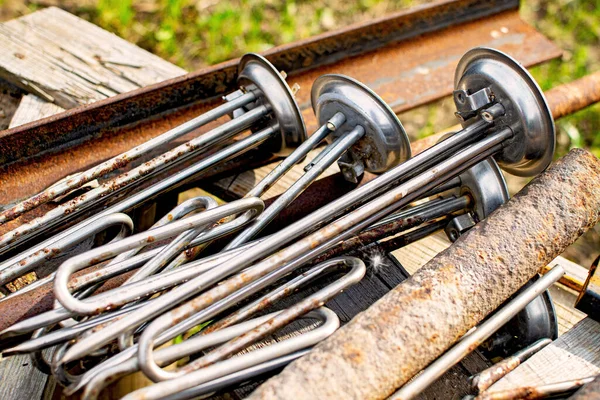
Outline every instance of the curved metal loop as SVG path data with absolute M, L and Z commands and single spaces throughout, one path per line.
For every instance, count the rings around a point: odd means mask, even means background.
M 51 375 L 51 367 L 49 362 L 45 358 L 42 349 L 38 350 L 30 353 L 30 360 L 35 368 L 39 371 L 47 375 Z M 47 332 L 48 328 L 44 327 L 36 331 L 31 335 L 33 340 L 37 339 L 42 336 Z
M 227 381 L 231 382 L 232 374 L 252 368 L 253 373 L 246 375 L 247 378 L 255 376 L 269 368 L 267 363 L 284 358 L 286 362 L 279 365 L 284 365 L 300 356 L 286 357 L 297 352 L 291 351 L 291 347 L 302 349 L 310 348 L 332 334 L 339 326 L 339 319 L 334 312 L 324 307 L 321 307 L 304 315 L 300 319 L 317 319 L 320 324 L 307 332 L 282 341 L 285 345 L 271 345 L 266 347 L 276 346 L 268 354 L 264 355 L 265 361 L 251 357 L 257 350 L 253 351 L 247 355 L 236 356 L 226 365 L 222 366 L 216 376 L 207 382 L 213 382 L 226 377 L 230 377 Z M 279 311 L 225 328 L 219 331 L 193 337 L 184 342 L 160 349 L 156 351 L 156 360 L 161 365 L 168 365 L 179 359 L 199 352 L 210 347 L 218 345 L 254 329 L 284 311 Z M 115 380 L 139 370 L 139 363 L 137 358 L 132 358 L 124 362 L 105 368 L 94 375 L 84 389 L 82 399 L 89 400 L 96 399 L 102 389 Z M 193 391 L 195 396 L 214 390 L 214 386 L 206 385 Z M 242 364 L 248 363 L 251 367 L 246 367 Z M 241 361 L 239 357 L 246 357 Z
M 220 253 L 191 262 L 173 271 L 163 272 L 161 276 L 165 281 L 158 285 L 172 286 L 184 282 L 209 270 L 234 257 L 263 240 L 262 239 L 229 251 Z M 78 314 L 66 310 L 62 307 L 38 315 L 19 322 L 6 329 L 0 333 L 0 338 L 7 338 L 27 333 L 48 325 L 54 324 Z M 148 294 L 153 288 L 152 283 L 155 277 L 150 277 L 149 280 L 143 280 L 130 285 L 130 288 L 144 287 L 148 290 L 141 295 Z M 136 308 L 141 307 L 137 304 Z M 192 245 L 197 242 L 195 240 Z M 116 264 L 114 267 L 120 266 Z M 70 285 L 69 289 L 73 289 Z
M 183 232 L 170 243 L 163 248 L 157 255 L 147 262 L 126 280 L 124 284 L 135 282 L 155 273 L 163 268 L 174 258 L 178 256 L 190 244 L 191 240 L 197 236 L 203 231 L 210 227 L 213 222 L 212 220 L 203 225 L 200 225 L 193 229 Z M 195 206 L 193 211 L 198 211 L 201 206 L 205 211 L 218 207 L 218 203 L 211 197 L 207 196 L 203 196 L 188 200 Z M 173 220 L 169 220 L 167 215 L 168 222 L 157 223 L 149 229 L 155 229 L 173 222 Z M 128 258 L 136 253 L 130 254 L 128 253 L 141 251 L 142 247 L 126 252 Z
M 56 184 L 39 194 L 7 210 L 0 210 L 0 224 L 44 203 L 59 195 L 82 185 L 94 178 L 102 176 L 125 165 L 156 148 L 227 114 L 233 116 L 231 120 L 128 171 L 107 180 L 97 187 L 0 236 L 0 255 L 18 245 L 59 226 L 63 222 L 84 211 L 90 211 L 101 206 L 110 197 L 178 164 L 183 160 L 224 142 L 247 130 L 251 130 L 253 134 L 220 150 L 197 163 L 139 192 L 133 192 L 124 199 L 89 218 L 87 222 L 97 221 L 107 215 L 116 212 L 123 212 L 145 201 L 195 175 L 267 142 L 276 154 L 285 154 L 302 143 L 307 137 L 303 119 L 293 95 L 283 76 L 263 56 L 248 54 L 240 60 L 238 82 L 240 89 L 224 97 L 226 103 L 149 141 L 107 161 Z M 45 252 L 58 241 L 72 234 L 83 226 L 80 222 L 0 264 L 0 272 L 34 255 Z M 28 267 L 22 264 L 21 273 L 28 272 Z
M 106 280 L 137 267 L 140 264 L 135 264 L 133 260 L 131 268 L 119 269 L 128 260 L 134 258 L 135 262 L 139 263 L 143 263 L 152 258 L 162 250 L 162 247 L 148 251 L 137 257 L 135 255 L 144 248 L 140 247 L 120 254 L 101 269 L 92 273 L 73 278 L 70 282 L 70 288 L 75 292 L 85 289 L 88 287 Z M 154 224 L 152 228 L 158 227 L 179 219 L 191 212 L 196 210 L 201 207 L 207 208 L 207 202 L 213 199 L 207 196 L 199 197 L 189 199 L 178 205 Z M 52 281 L 56 272 L 52 272 L 51 274 L 28 285 L 16 292 L 10 294 L 0 299 L 0 303 L 14 297 Z
M 102 282 L 113 277 L 137 267 L 139 265 L 135 264 L 130 268 L 120 270 L 118 267 L 126 263 L 126 260 L 130 260 L 135 259 L 139 264 L 146 263 L 162 252 L 165 246 L 144 252 L 140 258 L 135 256 L 145 247 L 139 247 L 119 254 L 104 267 L 100 270 L 71 279 L 69 283 L 69 289 L 75 293 L 88 287 Z M 218 205 L 215 200 L 208 196 L 200 196 L 191 198 L 178 205 L 152 225 L 150 229 L 154 229 L 180 219 L 191 213 L 203 209 L 211 209 Z M 141 269 L 132 275 L 131 279 L 139 273 Z
M 67 350 L 69 345 L 68 342 L 61 345 L 57 346 L 53 355 L 51 365 L 50 363 L 52 375 L 62 386 L 67 386 L 72 383 L 77 381 L 78 377 L 77 375 L 73 375 L 66 370 L 66 365 L 62 362 L 62 358 Z
M 314 312 L 321 313 L 321 317 L 324 321 L 320 327 L 299 335 L 250 352 L 239 356 L 233 357 L 216 364 L 210 365 L 200 370 L 194 371 L 177 378 L 161 382 L 135 391 L 126 395 L 123 399 L 132 400 L 142 396 L 147 399 L 162 399 L 166 396 L 177 393 L 182 390 L 190 389 L 218 378 L 267 362 L 283 355 L 289 354 L 313 345 L 325 339 L 339 328 L 339 320 L 335 313 L 322 307 Z M 283 312 L 271 318 L 277 318 L 288 311 L 284 310 Z M 253 332 L 248 332 L 238 337 L 240 339 Z
M 178 220 L 191 212 L 197 211 L 201 208 L 205 210 L 218 206 L 218 204 L 212 197 L 206 196 L 201 196 L 189 199 L 177 206 L 170 212 L 158 220 L 150 229 L 156 228 L 167 224 L 175 220 Z M 124 283 L 132 282 L 142 279 L 165 264 L 169 261 L 170 254 L 161 251 L 133 274 Z M 139 247 L 120 254 L 113 259 L 103 268 L 88 275 L 94 276 L 94 280 L 100 282 L 102 276 L 101 271 L 110 266 L 128 259 L 132 257 L 145 247 Z M 100 283 L 90 285 L 88 284 L 80 291 L 75 291 L 75 296 L 79 299 L 87 297 L 100 287 Z M 73 319 L 59 322 L 61 326 L 69 325 L 73 325 L 78 322 Z M 62 308 L 59 302 L 55 300 L 54 308 Z M 81 282 L 86 282 L 85 277 L 81 277 Z M 174 242 L 178 241 L 177 237 Z
M 13 265 L 1 271 L 0 272 L 0 284 L 4 284 L 13 280 L 20 276 L 24 270 L 32 270 L 46 261 L 50 259 L 81 242 L 85 239 L 93 236 L 107 229 L 112 226 L 119 225 L 122 227 L 119 233 L 112 239 L 110 243 L 120 240 L 129 235 L 133 230 L 133 222 L 131 218 L 125 214 L 121 213 L 115 213 L 105 217 L 99 221 L 91 222 L 85 224 L 71 235 L 60 240 L 55 245 L 48 253 L 34 254 L 26 259 L 21 263 Z
M 264 203 L 258 197 L 239 200 L 169 224 L 130 237 L 110 245 L 105 245 L 72 258 L 64 262 L 57 271 L 55 279 L 55 297 L 67 310 L 84 315 L 90 315 L 114 308 L 122 302 L 121 298 L 115 295 L 116 290 L 126 296 L 128 287 L 125 285 L 119 288 L 106 292 L 101 295 L 105 300 L 102 304 L 85 300 L 79 300 L 72 295 L 68 288 L 68 284 L 71 274 L 84 268 L 115 256 L 121 252 L 133 249 L 157 241 L 169 238 L 191 229 L 211 223 L 214 223 L 225 217 L 253 209 L 254 216 L 260 213 L 264 208 Z
M 260 310 L 263 305 L 275 300 L 277 297 L 285 295 L 286 290 L 292 290 L 321 274 L 330 268 L 342 266 L 349 270 L 344 276 L 313 294 L 305 298 L 283 312 L 251 331 L 229 342 L 225 345 L 194 361 L 181 369 L 167 371 L 162 369 L 155 363 L 153 353 L 154 342 L 156 337 L 175 324 L 169 315 L 160 316 L 147 326 L 140 337 L 138 345 L 138 357 L 140 361 L 140 368 L 149 378 L 155 381 L 160 381 L 182 376 L 198 369 L 205 367 L 223 359 L 243 349 L 279 329 L 305 313 L 325 303 L 344 289 L 358 282 L 364 277 L 366 270 L 365 264 L 361 260 L 354 257 L 344 257 L 330 260 L 313 268 L 307 276 L 301 276 L 250 305 L 224 322 L 222 326 L 244 318 Z

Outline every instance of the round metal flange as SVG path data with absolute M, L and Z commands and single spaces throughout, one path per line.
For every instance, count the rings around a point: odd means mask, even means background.
M 455 90 L 463 90 L 470 94 L 474 93 L 484 88 L 490 88 L 495 103 L 501 103 L 505 110 L 505 115 L 496 118 L 495 127 L 510 127 L 515 135 L 495 158 L 503 169 L 512 174 L 519 176 L 533 176 L 543 171 L 552 161 L 555 148 L 555 128 L 551 113 L 542 92 L 533 78 L 516 60 L 497 50 L 486 48 L 476 48 L 469 51 L 461 58 L 455 73 Z M 463 125 L 468 125 L 471 120 L 467 120 Z
M 287 156 L 307 138 L 306 130 L 303 118 L 295 98 L 285 80 L 272 64 L 262 56 L 249 52 L 242 57 L 238 66 L 238 74 L 237 83 L 248 91 L 259 90 L 257 103 L 269 103 L 279 127 L 281 135 L 269 143 L 269 148 L 275 155 Z
M 480 348 L 488 358 L 500 357 L 504 358 L 532 344 L 541 339 L 548 338 L 554 340 L 558 337 L 558 324 L 556 312 L 549 291 L 546 290 L 533 300 L 485 342 Z M 536 275 L 511 297 L 507 301 L 511 300 L 540 278 Z
M 461 195 L 468 194 L 472 197 L 474 204 L 473 211 L 478 221 L 482 220 L 503 204 L 510 198 L 506 182 L 497 164 L 493 158 L 489 158 L 480 162 L 459 175 L 461 183 L 460 191 Z
M 314 83 L 311 92 L 311 100 L 313 109 L 320 125 L 326 124 L 329 119 L 339 112 L 343 113 L 346 117 L 346 122 L 329 135 L 327 140 L 332 141 L 336 138 L 349 132 L 358 125 L 362 126 L 365 130 L 365 134 L 349 151 L 354 160 L 363 160 L 366 170 L 373 173 L 382 173 L 406 160 L 411 157 L 410 143 L 407 135 L 402 125 L 395 114 L 381 98 L 362 83 L 343 75 L 332 74 L 320 76 Z

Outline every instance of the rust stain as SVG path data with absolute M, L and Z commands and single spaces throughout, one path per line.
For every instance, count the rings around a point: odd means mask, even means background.
M 491 29 L 505 27 L 511 34 L 523 36 L 523 43 L 499 42 L 496 47 L 514 56 L 525 65 L 532 65 L 559 56 L 559 50 L 546 39 L 519 19 L 518 12 L 510 11 L 481 20 L 448 28 L 352 57 L 348 57 L 327 65 L 290 75 L 289 82 L 296 82 L 305 88 L 310 88 L 314 80 L 322 74 L 335 72 L 349 75 L 377 89 L 378 93 L 398 112 L 420 105 L 449 94 L 452 89 L 453 70 L 459 57 L 470 48 L 479 45 L 495 45 L 495 40 L 488 35 Z M 211 108 L 215 104 L 208 101 L 142 121 L 133 126 L 115 127 L 110 125 L 111 118 L 122 123 L 123 115 L 128 116 L 127 111 L 119 109 L 127 105 L 148 118 L 147 112 L 153 108 L 153 102 L 162 101 L 179 88 L 189 96 L 193 90 L 200 90 L 193 82 L 208 69 L 148 88 L 67 112 L 40 122 L 0 133 L 0 139 L 7 136 L 16 138 L 10 144 L 16 148 L 29 146 L 26 138 L 36 134 L 41 138 L 51 132 L 72 132 L 83 126 L 97 124 L 105 117 L 107 126 L 83 144 L 66 149 L 54 148 L 57 152 L 7 166 L 0 174 L 0 183 L 6 190 L 0 196 L 0 203 L 7 204 L 34 195 L 65 176 L 103 161 L 139 144 Z M 298 46 L 296 57 L 304 51 L 302 42 L 272 50 L 267 55 L 279 67 L 292 71 L 302 67 L 282 56 L 294 46 Z M 310 106 L 310 90 L 302 90 L 296 95 L 310 132 L 316 128 L 316 122 Z M 227 83 L 220 89 L 230 91 L 234 76 L 232 70 L 236 60 L 217 66 L 225 71 L 218 77 Z M 417 69 L 424 63 L 437 66 L 426 75 L 404 76 L 404 71 Z M 377 22 L 383 36 L 398 28 L 395 24 L 387 26 L 382 20 Z M 445 13 L 449 7 L 462 7 L 473 2 L 464 0 L 445 4 Z M 439 10 L 429 12 L 428 17 L 433 18 L 442 14 Z M 317 46 L 338 46 L 332 40 Z M 436 62 L 442 53 L 449 61 Z M 408 29 L 417 21 L 411 21 L 401 28 Z M 216 87 L 214 80 L 205 87 Z M 315 42 L 324 38 L 318 37 L 307 41 Z M 388 80 L 381 85 L 382 76 Z M 359 35 L 350 31 L 347 35 Z

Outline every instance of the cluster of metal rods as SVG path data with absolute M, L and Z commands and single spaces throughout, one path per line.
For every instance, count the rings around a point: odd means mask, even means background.
M 140 370 L 156 384 L 132 393 L 125 398 L 183 399 L 213 392 L 279 368 L 301 356 L 339 327 L 339 319 L 323 305 L 343 290 L 360 281 L 366 274 L 365 261 L 347 254 L 380 240 L 388 252 L 444 228 L 453 240 L 508 199 L 505 183 L 492 156 L 505 168 L 523 175 L 533 175 L 547 167 L 554 149 L 552 118 L 536 85 L 509 57 L 490 49 L 474 49 L 459 64 L 455 102 L 464 128 L 412 158 L 405 130 L 387 105 L 365 86 L 347 77 L 331 74 L 318 79 L 312 89 L 312 105 L 321 127 L 307 136 L 300 113 L 285 79 L 265 60 L 253 54 L 243 57 L 239 69 L 239 90 L 226 97 L 224 104 L 127 152 L 65 180 L 0 213 L 1 224 L 101 177 L 103 183 L 0 237 L 0 253 L 15 255 L 0 264 L 0 283 L 5 284 L 63 254 L 67 254 L 57 270 L 1 300 L 6 301 L 51 282 L 56 301 L 53 309 L 15 323 L 0 333 L 3 355 L 30 353 L 37 369 L 53 374 L 68 395 L 82 390 L 84 399 L 96 398 L 102 389 L 119 378 Z M 146 231 L 134 233 L 134 222 L 125 212 L 223 162 L 265 143 L 288 156 L 242 199 L 220 206 L 211 197 L 196 197 L 178 205 Z M 349 180 L 357 180 L 365 169 L 382 175 L 269 236 L 257 238 L 260 232 L 335 161 Z M 325 139 L 329 144 L 306 166 L 304 175 L 267 208 L 260 198 L 272 185 Z M 495 86 L 473 87 L 468 75 L 488 61 L 516 82 L 507 92 Z M 148 161 L 150 152 L 227 114 L 233 119 Z M 131 190 L 141 183 L 197 154 L 207 154 L 201 161 L 140 191 Z M 120 228 L 112 240 L 78 254 L 71 249 L 82 242 L 114 227 Z M 247 353 L 248 348 L 283 330 L 298 326 L 302 325 L 301 334 L 289 334 Z M 549 278 L 518 299 L 521 306 L 540 293 Z M 121 284 L 106 290 L 101 288 L 109 279 L 127 276 Z M 439 375 L 439 371 L 428 374 L 412 385 L 421 387 Z M 138 158 L 144 162 L 121 174 L 115 172 Z M 504 322 L 519 309 L 513 307 L 496 319 Z M 33 239 L 52 233 L 51 237 L 31 246 Z M 231 143 L 233 138 L 250 129 L 251 134 Z M 65 229 L 56 229 L 67 221 L 76 223 Z M 176 344 L 156 349 L 178 337 Z M 176 369 L 163 368 L 178 361 Z M 214 241 L 224 238 L 226 246 Z

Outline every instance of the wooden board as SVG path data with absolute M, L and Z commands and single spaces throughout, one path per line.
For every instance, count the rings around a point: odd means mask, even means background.
M 47 375 L 45 375 L 33 367 L 28 355 L 20 355 L 3 359 L 0 356 L 0 399 L 6 400 L 31 399 L 50 399 L 54 390 L 55 384 L 49 380 Z
M 221 179 L 215 182 L 214 185 L 218 190 L 222 190 L 227 196 L 236 197 L 242 197 L 248 192 L 274 168 L 279 164 L 279 161 L 267 165 L 263 167 L 241 173 L 237 175 Z M 261 197 L 265 199 L 271 198 L 280 195 L 304 174 L 304 168 L 324 147 L 322 146 L 310 152 L 304 160 L 293 167 Z M 320 178 L 324 178 L 340 171 L 335 162 L 321 174 Z
M 47 101 L 68 109 L 142 87 L 184 74 L 186 71 L 86 21 L 55 7 L 50 7 L 23 17 L 0 24 L 0 46 L 3 50 L 0 56 L 0 77 Z
M 600 374 L 600 323 L 589 318 L 585 318 L 563 335 L 492 386 L 488 391 L 493 392 L 524 386 L 534 386 L 593 376 Z
M 33 94 L 28 94 L 23 96 L 16 111 L 15 112 L 9 125 L 10 128 L 18 126 L 43 118 L 62 112 L 64 109 L 56 104 L 48 102 Z

